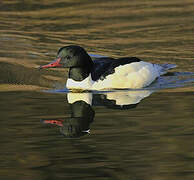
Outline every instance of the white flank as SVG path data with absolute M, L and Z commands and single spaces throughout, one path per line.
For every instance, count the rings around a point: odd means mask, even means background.
M 142 62 L 136 62 L 124 65 L 119 66 L 115 68 L 115 72 L 114 73 L 109 75 L 103 80 L 93 81 L 90 74 L 85 80 L 81 81 L 75 81 L 71 79 L 68 79 L 66 84 L 67 88 L 72 89 L 80 89 L 97 90 L 104 89 L 123 88 L 127 88 L 136 89 L 145 87 L 151 84 L 156 78 L 160 76 L 161 72 L 163 71 L 163 67 L 160 66 L 156 64 L 153 64 L 141 61 Z

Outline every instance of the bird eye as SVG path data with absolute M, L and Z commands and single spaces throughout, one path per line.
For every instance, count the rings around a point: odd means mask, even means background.
M 68 59 L 72 58 L 68 55 L 66 57 L 66 59 L 70 60 Z

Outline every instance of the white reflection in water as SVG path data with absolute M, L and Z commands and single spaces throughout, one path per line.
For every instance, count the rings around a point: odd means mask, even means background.
M 105 96 L 106 97 L 105 99 L 107 100 L 111 100 L 115 101 L 114 105 L 122 106 L 125 105 L 137 104 L 143 99 L 149 96 L 154 91 L 150 90 L 138 90 L 136 91 L 119 91 L 102 93 L 101 95 L 106 95 Z M 87 104 L 94 105 L 95 103 L 95 97 L 93 100 L 93 94 L 91 93 L 85 93 L 87 92 L 79 93 L 75 93 L 71 92 L 67 94 L 67 97 L 68 103 L 72 104 L 77 101 L 83 101 L 87 103 Z M 103 99 L 104 101 L 104 97 L 104 96 L 103 97 Z
M 68 93 L 67 96 L 68 103 L 71 104 L 75 103 L 77 101 L 83 101 L 90 105 L 92 105 L 92 93 Z

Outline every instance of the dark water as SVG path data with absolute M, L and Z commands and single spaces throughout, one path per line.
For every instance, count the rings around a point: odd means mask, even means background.
M 182 179 L 194 179 L 194 113 L 193 109 L 194 95 L 194 50 L 194 0 L 182 1 L 178 0 L 168 1 L 160 0 L 140 1 L 114 0 L 99 1 L 79 0 L 32 1 L 16 0 L 2 0 L 0 4 L 0 109 L 1 116 L 0 121 L 0 179 L 116 179 L 155 180 Z M 159 79 L 149 87 L 143 90 L 133 91 L 128 90 L 107 92 L 69 93 L 64 89 L 67 71 L 60 69 L 38 71 L 37 67 L 54 59 L 59 47 L 71 44 L 77 44 L 83 46 L 90 54 L 116 57 L 129 56 L 136 56 L 146 61 L 157 63 L 167 63 L 176 64 L 178 67 Z

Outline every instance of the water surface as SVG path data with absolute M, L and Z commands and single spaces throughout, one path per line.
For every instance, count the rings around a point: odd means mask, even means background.
M 182 1 L 178 0 L 170 1 L 158 0 L 140 1 L 114 0 L 100 1 L 78 0 L 74 1 L 68 0 L 40 1 L 4 0 L 0 4 L 0 105 L 1 109 L 0 132 L 1 136 L 0 143 L 1 147 L 0 154 L 1 167 L 0 172 L 1 179 L 133 179 L 165 179 L 194 179 L 194 147 L 192 141 L 194 137 L 194 114 L 193 110 L 194 92 L 194 53 L 193 49 L 194 43 L 193 31 L 194 27 L 194 0 Z M 68 71 L 64 69 L 38 70 L 39 65 L 46 64 L 54 59 L 58 49 L 63 45 L 76 44 L 82 46 L 93 56 L 109 56 L 114 57 L 135 56 L 147 61 L 160 64 L 165 63 L 177 64 L 177 68 L 172 70 L 169 74 L 160 78 L 149 87 L 139 91 L 121 90 L 97 92 L 89 92 L 80 94 L 68 93 L 64 87 Z

